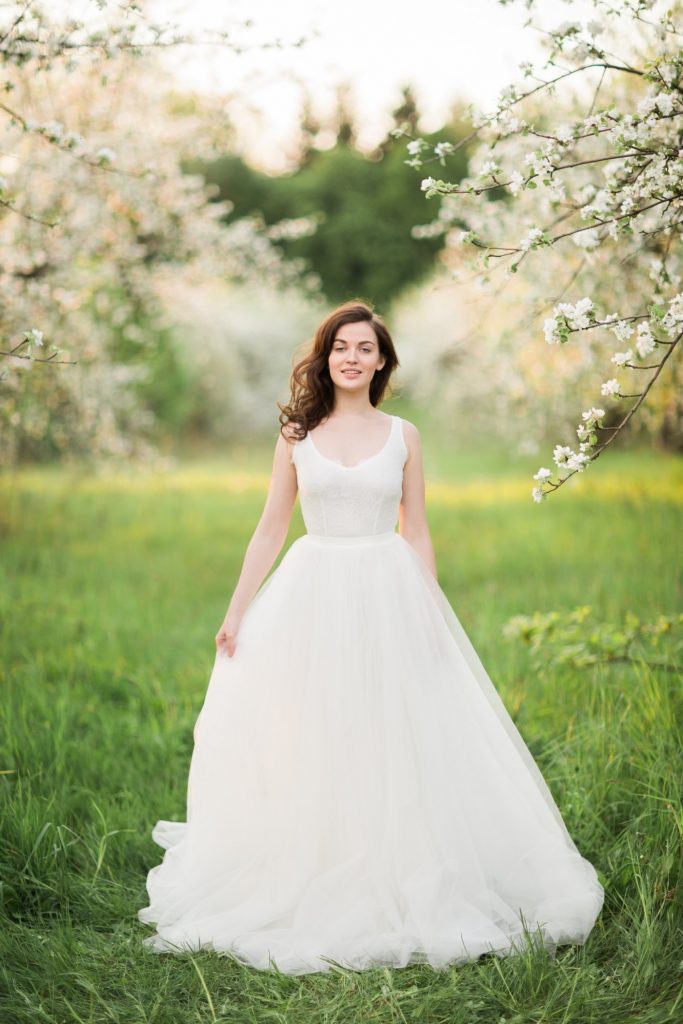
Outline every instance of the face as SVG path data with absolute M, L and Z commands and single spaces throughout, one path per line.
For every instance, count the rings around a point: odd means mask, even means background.
M 364 321 L 344 324 L 338 328 L 330 351 L 328 362 L 331 379 L 334 385 L 344 390 L 357 390 L 369 387 L 375 372 L 384 366 L 385 358 L 380 351 L 378 340 L 371 324 Z

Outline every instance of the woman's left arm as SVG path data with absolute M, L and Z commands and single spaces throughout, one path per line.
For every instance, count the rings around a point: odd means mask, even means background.
M 425 485 L 420 435 L 416 426 L 408 421 L 402 420 L 403 434 L 408 450 L 408 457 L 404 466 L 402 499 L 399 510 L 399 533 L 415 549 L 438 582 L 435 556 L 426 515 L 425 502 Z

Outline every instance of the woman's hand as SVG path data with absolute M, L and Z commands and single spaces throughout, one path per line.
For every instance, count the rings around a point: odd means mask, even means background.
M 229 657 L 232 657 L 235 651 L 237 635 L 239 630 L 240 620 L 234 616 L 227 615 L 222 624 L 215 638 L 217 653 L 223 645 Z

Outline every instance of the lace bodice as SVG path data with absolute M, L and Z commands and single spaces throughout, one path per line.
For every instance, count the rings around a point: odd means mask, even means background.
M 394 531 L 397 522 L 403 483 L 403 468 L 408 457 L 408 449 L 404 438 L 401 418 L 393 415 L 388 440 L 377 453 L 350 467 L 321 454 L 308 432 L 305 438 L 293 444 L 291 450 L 291 460 L 296 469 L 302 513 L 307 533 L 331 536 L 362 536 Z

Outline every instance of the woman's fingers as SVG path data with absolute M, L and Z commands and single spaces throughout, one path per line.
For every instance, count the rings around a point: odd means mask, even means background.
M 224 646 L 228 656 L 232 657 L 236 648 L 236 636 L 222 627 L 219 631 L 215 638 L 217 650 Z

